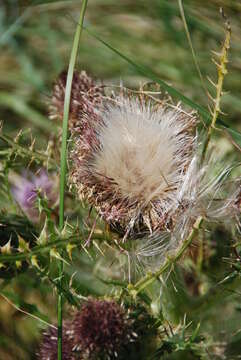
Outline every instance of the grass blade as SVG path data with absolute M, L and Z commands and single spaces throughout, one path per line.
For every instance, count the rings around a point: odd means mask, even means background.
M 68 70 L 66 85 L 64 105 L 63 123 L 62 132 L 61 159 L 60 186 L 60 194 L 59 217 L 59 228 L 61 232 L 64 225 L 64 196 L 66 180 L 67 156 L 67 144 L 68 126 L 68 122 L 70 102 L 72 83 L 73 75 L 78 51 L 80 36 L 82 32 L 84 17 L 87 5 L 88 0 L 83 0 L 82 3 L 80 13 L 79 22 L 77 26 L 72 49 Z M 62 360 L 62 310 L 63 300 L 61 290 L 58 294 L 58 360 Z M 63 261 L 59 260 L 59 276 L 60 288 L 62 287 L 63 269 Z

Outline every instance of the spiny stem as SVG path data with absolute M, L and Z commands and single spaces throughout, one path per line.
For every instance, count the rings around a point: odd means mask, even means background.
M 185 241 L 183 243 L 181 247 L 178 251 L 175 256 L 167 258 L 165 262 L 160 268 L 160 269 L 153 273 L 150 273 L 140 280 L 133 286 L 134 285 L 129 285 L 129 291 L 132 296 L 135 297 L 147 287 L 152 284 L 155 280 L 159 278 L 161 274 L 163 274 L 168 268 L 179 260 L 185 251 L 189 246 L 193 240 L 197 233 L 203 221 L 203 217 L 199 217 L 194 224 L 194 225 L 189 235 Z
M 2 140 L 11 146 L 11 151 L 15 150 L 14 154 L 16 155 L 16 153 L 23 154 L 23 156 L 29 157 L 30 158 L 36 161 L 43 161 L 41 162 L 48 161 L 53 167 L 57 167 L 57 166 L 53 159 L 51 159 L 46 155 L 37 151 L 31 150 L 28 148 L 24 147 L 20 145 L 12 139 L 6 135 L 0 134 L 0 139 Z M 8 148 L 6 151 L 9 152 Z
M 59 217 L 59 228 L 61 232 L 64 227 L 64 197 L 66 178 L 66 172 L 67 164 L 66 160 L 67 154 L 67 146 L 68 124 L 69 111 L 71 94 L 72 82 L 79 44 L 80 36 L 82 31 L 84 18 L 88 0 L 83 0 L 82 3 L 80 13 L 79 22 L 77 26 L 72 49 L 69 65 L 67 77 L 65 94 L 64 109 L 63 120 L 62 133 L 61 156 L 60 188 L 60 194 Z M 63 299 L 62 292 L 58 290 L 58 360 L 62 360 L 62 315 Z M 59 280 L 60 288 L 62 288 L 63 276 L 63 272 L 64 264 L 62 260 L 59 260 Z
M 16 253 L 8 254 L 1 253 L 0 256 L 0 265 L 6 263 L 10 262 L 12 263 L 18 261 L 22 261 L 30 259 L 31 261 L 31 258 L 38 255 L 42 255 L 46 253 L 50 253 L 51 249 L 56 248 L 54 249 L 59 249 L 66 248 L 67 243 L 68 244 L 80 244 L 80 235 L 76 235 L 65 238 L 58 237 L 54 240 L 52 240 L 45 245 L 38 245 L 31 249 L 31 251 L 20 252 Z M 102 240 L 103 238 L 101 234 L 95 234 L 95 239 L 97 239 Z M 87 232 L 82 234 L 83 236 L 84 237 L 89 235 L 89 232 Z
M 219 58 L 221 63 L 217 63 L 214 59 L 213 61 L 217 67 L 218 76 L 218 80 L 217 84 L 215 84 L 210 80 L 212 84 L 216 87 L 216 98 L 211 100 L 215 101 L 214 102 L 214 107 L 212 113 L 212 118 L 210 126 L 209 126 L 207 135 L 204 143 L 202 155 L 202 161 L 204 160 L 206 153 L 211 137 L 214 127 L 215 129 L 216 122 L 221 111 L 220 109 L 220 105 L 222 94 L 223 85 L 224 77 L 227 73 L 227 70 L 226 65 L 228 61 L 227 55 L 230 46 L 231 30 L 229 22 L 226 19 L 226 34 L 224 42 L 221 53 L 220 54 L 216 54 Z M 223 11 L 222 14 L 224 16 Z

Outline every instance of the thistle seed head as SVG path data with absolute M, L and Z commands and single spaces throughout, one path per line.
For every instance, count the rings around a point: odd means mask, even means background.
M 179 106 L 170 108 L 168 104 L 148 100 L 143 93 L 138 97 L 131 95 L 127 96 L 124 90 L 119 96 L 110 98 L 104 96 L 103 89 L 95 85 L 93 81 L 84 72 L 74 75 L 70 112 L 70 126 L 72 130 L 73 146 L 71 157 L 70 182 L 74 184 L 80 198 L 96 208 L 101 217 L 126 238 L 131 237 L 140 238 L 141 245 L 136 244 L 134 257 L 143 258 L 152 264 L 154 256 L 160 258 L 177 249 L 188 235 L 197 217 L 201 216 L 210 221 L 224 221 L 240 218 L 240 186 L 231 191 L 224 191 L 226 180 L 230 172 L 230 168 L 223 168 L 215 173 L 214 169 L 219 160 L 210 161 L 208 157 L 203 164 L 200 158 L 200 150 L 195 131 L 197 121 L 195 115 L 183 111 Z M 56 109 L 55 114 L 60 114 L 63 108 L 64 81 L 60 79 L 53 95 L 53 102 Z M 92 98 L 88 97 L 89 92 L 95 94 Z
M 81 133 L 75 140 L 75 144 L 72 154 L 73 169 L 71 179 L 78 191 L 80 198 L 85 199 L 96 207 L 102 217 L 113 226 L 122 229 L 123 233 L 131 231 L 152 231 L 170 227 L 173 221 L 170 212 L 173 208 L 173 202 L 177 197 L 178 192 L 185 179 L 186 171 L 191 161 L 195 144 L 194 128 L 196 121 L 195 117 L 189 114 L 185 114 L 181 109 L 171 110 L 161 106 L 157 108 L 149 102 L 145 103 L 136 98 L 121 97 L 116 99 L 116 104 L 106 104 L 95 120 L 89 118 L 86 127 L 86 131 Z

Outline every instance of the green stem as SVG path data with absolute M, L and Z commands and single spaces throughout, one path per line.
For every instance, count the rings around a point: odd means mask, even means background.
M 66 84 L 64 108 L 62 134 L 61 157 L 60 187 L 60 194 L 59 217 L 59 228 L 61 232 L 64 227 L 64 197 L 66 178 L 66 174 L 67 164 L 66 160 L 67 154 L 67 146 L 68 124 L 69 110 L 71 94 L 72 83 L 74 70 L 75 65 L 78 51 L 80 36 L 82 31 L 84 18 L 88 0 L 83 0 L 81 7 L 79 21 L 76 31 L 73 44 L 69 65 Z M 62 292 L 58 290 L 58 360 L 62 360 L 62 315 L 63 299 Z M 64 263 L 60 259 L 59 264 L 59 280 L 60 288 L 62 288 L 63 276 L 63 271 Z
M 218 76 L 218 80 L 217 84 L 212 84 L 215 86 L 216 90 L 216 98 L 212 101 L 214 101 L 214 107 L 212 113 L 212 118 L 207 134 L 204 144 L 202 154 L 202 161 L 204 160 L 210 140 L 211 140 L 212 133 L 215 128 L 217 120 L 221 111 L 220 106 L 222 94 L 223 84 L 224 78 L 227 73 L 227 69 L 226 65 L 228 61 L 227 54 L 228 56 L 228 51 L 230 46 L 231 30 L 230 26 L 228 22 L 226 22 L 226 35 L 222 49 L 221 53 L 217 55 L 220 59 L 220 63 L 217 63 L 217 62 L 213 60 L 217 67 Z
M 185 251 L 189 246 L 193 240 L 197 233 L 203 221 L 203 217 L 199 217 L 196 221 L 192 229 L 192 230 L 187 238 L 183 243 L 181 247 L 178 251 L 174 257 L 170 257 L 166 259 L 165 263 L 156 272 L 147 274 L 146 276 L 137 282 L 134 286 L 130 285 L 129 286 L 130 293 L 135 297 L 147 287 L 152 284 L 155 280 L 159 278 L 161 274 L 163 274 L 168 268 L 179 260 Z

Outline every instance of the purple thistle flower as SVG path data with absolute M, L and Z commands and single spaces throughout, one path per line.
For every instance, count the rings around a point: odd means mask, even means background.
M 14 197 L 21 207 L 31 220 L 35 222 L 38 221 L 39 212 L 36 206 L 36 202 L 38 194 L 43 197 L 48 199 L 50 206 L 54 204 L 57 198 L 57 195 L 54 188 L 55 186 L 55 180 L 48 175 L 45 170 L 42 169 L 37 175 L 27 172 L 20 178 L 18 180 L 13 190 Z
M 63 332 L 62 355 L 62 360 L 105 360 L 133 358 L 130 354 L 133 354 L 135 359 L 146 359 L 146 355 L 152 347 L 152 343 L 149 336 L 154 340 L 157 333 L 154 324 L 157 321 L 147 313 L 144 307 L 127 307 L 123 304 L 121 305 L 113 300 L 100 300 L 89 298 L 83 305 L 80 311 L 77 311 L 73 317 L 63 323 Z M 50 326 L 43 335 L 42 341 L 37 352 L 37 360 L 53 360 L 57 359 L 57 329 Z M 146 336 L 148 340 L 146 343 Z

